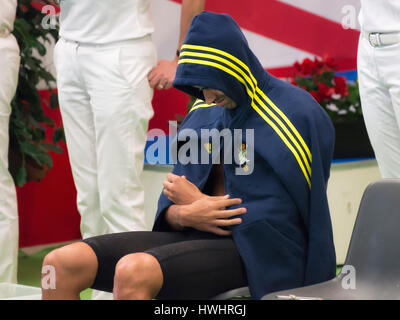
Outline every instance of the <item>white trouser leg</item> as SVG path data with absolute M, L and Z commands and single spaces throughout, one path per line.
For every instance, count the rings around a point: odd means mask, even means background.
M 153 114 L 151 103 L 152 91 L 148 84 L 147 74 L 156 62 L 155 48 L 149 36 L 141 39 L 129 41 L 122 44 L 92 46 L 62 41 L 56 47 L 56 59 L 61 107 L 71 165 L 78 194 L 78 208 L 83 219 L 89 215 L 93 221 L 95 216 L 102 217 L 103 228 L 98 234 L 148 229 L 144 213 L 144 194 L 141 178 L 143 167 L 144 151 L 148 122 Z M 86 232 L 83 237 L 91 236 L 96 234 Z
M 14 96 L 17 85 L 20 60 L 18 45 L 14 37 L 11 35 L 5 38 L 0 38 L 0 138 L 0 282 L 9 282 L 16 283 L 17 279 L 18 237 L 18 217 L 16 193 L 13 181 L 8 169 L 9 123 L 9 119 L 11 111 L 10 102 Z
M 83 222 L 82 234 L 83 238 L 99 234 L 148 229 L 144 211 L 144 192 L 141 179 L 143 169 L 144 153 L 148 123 L 153 114 L 151 103 L 152 92 L 147 80 L 147 74 L 156 62 L 155 48 L 149 36 L 120 45 L 94 46 L 79 45 L 61 40 L 56 49 L 59 95 L 71 165 L 78 194 L 78 208 Z M 113 295 L 93 290 L 92 299 L 110 299 Z M 84 232 L 86 230 L 93 230 L 94 225 L 99 231 Z M 97 218 L 101 219 L 101 228 Z
M 91 100 L 96 131 L 96 143 L 98 178 L 101 212 L 107 226 L 109 233 L 138 230 L 147 230 L 144 208 L 144 193 L 142 179 L 145 146 L 148 123 L 153 114 L 151 102 L 153 92 L 148 84 L 147 75 L 156 62 L 155 48 L 149 36 L 121 45 L 96 48 L 83 46 L 79 48 L 79 58 L 84 70 L 83 74 Z
M 77 45 L 72 43 L 59 40 L 54 51 L 54 59 L 57 72 L 57 83 L 60 108 L 66 139 L 68 149 L 68 153 L 76 189 L 77 189 L 77 205 L 81 218 L 81 233 L 83 238 L 104 234 L 107 230 L 101 215 L 97 178 L 97 163 L 94 118 L 86 88 L 80 73 L 80 67 L 76 55 Z
M 399 125 L 400 121 L 400 77 L 399 73 L 400 67 L 400 44 L 384 47 L 372 47 L 362 35 L 359 42 L 358 57 L 358 71 L 362 109 L 369 137 L 374 150 L 382 178 L 400 178 L 400 129 Z

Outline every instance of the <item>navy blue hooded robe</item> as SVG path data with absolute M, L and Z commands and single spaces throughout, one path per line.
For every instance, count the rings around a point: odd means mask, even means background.
M 203 93 L 196 86 L 220 90 L 237 103 L 237 108 L 229 110 L 216 106 L 198 108 L 190 113 L 182 127 L 213 128 L 243 129 L 244 148 L 254 148 L 253 167 L 250 174 L 236 174 L 240 164 L 224 164 L 225 192 L 233 198 L 240 197 L 243 201 L 241 205 L 247 208 L 247 213 L 243 215 L 241 224 L 231 228 L 234 241 L 245 264 L 252 296 L 258 299 L 270 292 L 314 284 L 328 280 L 335 276 L 336 262 L 331 223 L 326 191 L 334 145 L 334 130 L 330 119 L 318 103 L 305 91 L 278 79 L 267 73 L 249 48 L 247 41 L 239 27 L 229 15 L 204 12 L 194 18 L 181 50 L 178 68 L 173 86 L 204 101 Z M 174 168 L 174 173 L 185 176 L 202 190 L 211 168 L 211 164 L 182 164 L 178 161 Z M 172 203 L 162 194 L 160 198 L 153 231 L 171 230 L 164 220 L 165 211 Z M 254 130 L 254 142 L 248 142 L 244 133 L 246 129 Z

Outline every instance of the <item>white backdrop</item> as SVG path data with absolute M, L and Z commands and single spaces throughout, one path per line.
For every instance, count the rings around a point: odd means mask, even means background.
M 179 29 L 180 4 L 170 0 L 151 0 L 155 28 L 155 32 L 153 36 L 157 46 L 160 59 L 172 59 L 175 53 L 178 39 Z M 268 38 L 254 32 L 242 28 L 249 42 L 251 48 L 260 60 L 265 68 L 278 67 L 283 67 L 291 65 L 297 60 L 301 60 L 307 57 L 313 58 L 314 54 L 310 53 Z M 328 19 L 339 24 L 345 23 L 346 26 L 350 26 L 359 29 L 359 25 L 357 19 L 360 7 L 360 0 L 279 0 L 279 1 Z M 246 0 L 231 0 L 232 2 L 241 1 L 245 6 Z M 266 0 L 259 0 L 265 7 Z M 220 0 L 208 0 L 208 3 L 213 2 Z M 283 19 L 286 12 L 282 12 Z M 313 35 L 304 35 L 305 38 Z M 340 41 L 339 37 L 336 41 Z
M 179 33 L 179 25 L 181 5 L 177 2 L 172 0 L 150 0 L 151 4 L 155 29 L 153 37 L 157 47 L 159 59 L 173 59 L 176 51 Z M 333 1 L 321 0 L 252 0 L 253 5 L 258 1 L 263 10 L 268 10 L 268 1 L 277 1 L 329 20 L 338 24 L 357 29 L 359 29 L 357 17 L 359 12 L 360 6 L 359 0 L 333 0 Z M 316 54 L 267 37 L 255 31 L 251 31 L 241 27 L 248 40 L 250 46 L 265 68 L 278 68 L 291 66 L 295 61 L 304 59 L 305 57 L 313 58 Z M 45 66 L 55 75 L 53 63 L 53 44 L 48 47 L 48 54 L 43 58 Z M 325 41 L 341 41 L 340 35 L 330 35 Z M 315 34 L 299 34 L 305 39 L 315 36 L 319 31 L 315 29 Z M 223 2 L 226 0 L 206 0 L 206 7 L 220 1 Z M 246 4 L 246 0 L 229 0 L 243 2 L 243 6 Z M 282 19 L 285 19 L 285 12 L 283 7 L 282 14 Z M 43 88 L 42 84 L 39 88 Z

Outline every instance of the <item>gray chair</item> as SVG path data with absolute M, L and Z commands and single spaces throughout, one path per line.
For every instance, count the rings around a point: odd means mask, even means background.
M 361 300 L 400 299 L 400 179 L 384 179 L 371 184 L 366 188 L 361 201 L 344 266 L 340 274 L 331 280 L 314 285 L 271 293 L 261 298 L 265 300 L 297 299 L 301 300 L 316 299 L 351 300 L 357 299 Z
M 213 300 L 245 300 L 250 299 L 250 296 L 249 287 L 240 287 L 242 288 L 238 288 L 219 294 L 212 298 L 210 299 Z

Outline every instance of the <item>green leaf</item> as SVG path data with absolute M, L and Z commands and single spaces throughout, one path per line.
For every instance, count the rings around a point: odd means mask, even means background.
M 21 167 L 18 171 L 16 177 L 16 182 L 17 186 L 23 186 L 27 181 L 27 172 L 25 167 Z
M 45 125 L 51 128 L 55 128 L 56 126 L 52 118 L 51 118 L 47 116 L 43 116 L 42 121 Z
M 47 168 L 51 169 L 53 164 L 53 162 L 51 156 L 46 152 L 40 152 L 37 156 L 37 157 L 42 165 L 43 164 L 47 166 Z
M 45 165 L 49 168 L 53 167 L 52 166 L 52 160 L 50 155 L 45 151 L 42 150 L 44 150 L 43 146 L 40 145 L 36 146 L 27 141 L 20 143 L 20 151 L 24 153 L 30 157 L 40 166 Z
M 53 93 L 50 97 L 50 107 L 51 109 L 55 109 L 58 108 L 59 104 L 58 98 L 58 94 L 57 93 Z
M 52 138 L 52 142 L 55 143 L 60 142 L 58 141 L 63 141 L 65 144 L 65 136 L 63 128 L 57 128 L 54 132 Z
M 42 144 L 43 148 L 48 151 L 52 151 L 58 153 L 63 153 L 63 149 L 58 145 L 52 144 Z
M 39 54 L 39 55 L 43 56 L 45 55 L 47 51 L 44 45 L 38 41 L 35 44 L 35 48 L 36 48 Z
M 45 42 L 55 43 L 58 39 L 58 30 L 42 28 L 41 23 L 44 15 L 32 5 L 32 0 L 18 0 L 18 4 L 13 33 L 19 45 L 21 59 L 18 77 L 18 84 L 15 96 L 12 102 L 9 128 L 10 144 L 19 150 L 24 159 L 28 157 L 41 166 L 51 168 L 53 164 L 50 152 L 63 152 L 63 149 L 56 143 L 64 139 L 63 129 L 57 127 L 53 120 L 45 114 L 44 109 L 48 107 L 54 109 L 58 107 L 58 99 L 57 94 L 53 94 L 48 102 L 43 101 L 39 94 L 38 87 L 39 82 L 43 82 L 51 89 L 56 80 L 43 63 L 40 57 L 46 54 Z M 20 185 L 25 184 L 27 175 L 25 167 L 12 173 L 14 181 Z M 46 141 L 46 134 L 48 127 L 55 130 L 51 141 Z

